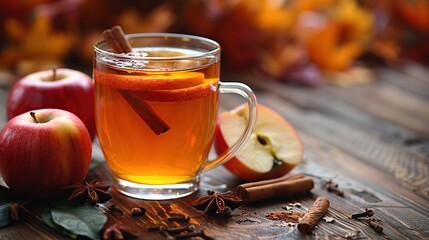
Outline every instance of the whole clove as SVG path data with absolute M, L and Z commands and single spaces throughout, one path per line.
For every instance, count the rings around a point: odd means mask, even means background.
M 381 233 L 382 231 L 383 233 L 383 229 L 382 225 L 375 221 L 370 220 L 372 219 L 367 219 L 366 222 L 369 226 L 377 232 Z
M 374 214 L 374 210 L 372 209 L 365 209 L 365 212 L 353 214 L 351 217 L 351 219 L 356 219 L 364 217 L 372 217 Z
M 141 216 L 145 215 L 145 214 L 147 210 L 145 208 L 141 207 L 134 207 L 136 208 L 132 208 L 130 212 L 130 215 L 133 216 Z
M 115 205 L 116 204 L 112 204 L 109 206 L 108 207 L 109 212 L 113 213 L 112 214 L 116 213 L 121 216 L 123 215 L 123 210 Z
M 190 221 L 190 217 L 188 216 L 186 216 L 182 214 L 174 214 L 176 215 L 172 217 L 168 217 L 167 219 L 168 221 L 177 222 L 186 222 L 186 223 Z
M 344 192 L 341 188 L 340 190 L 338 183 L 335 182 L 331 179 L 330 179 L 326 181 L 322 181 L 322 185 L 325 187 L 328 192 L 332 192 L 341 197 L 342 197 L 344 196 Z

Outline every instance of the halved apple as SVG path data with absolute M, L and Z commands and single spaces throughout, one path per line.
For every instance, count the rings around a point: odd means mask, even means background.
M 303 146 L 299 136 L 293 126 L 279 114 L 267 107 L 259 104 L 257 122 L 253 133 L 250 139 L 236 155 L 236 156 L 224 164 L 225 168 L 241 179 L 249 181 L 254 181 L 279 177 L 291 171 L 297 164 L 301 162 L 303 155 Z M 244 130 L 248 121 L 247 116 L 248 109 L 247 105 L 242 105 L 231 111 L 221 113 L 218 118 L 214 142 L 215 149 L 217 154 L 221 154 L 236 142 Z

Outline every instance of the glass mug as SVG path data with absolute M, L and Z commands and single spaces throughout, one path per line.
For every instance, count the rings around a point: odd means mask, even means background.
M 108 45 L 104 40 L 96 43 L 94 49 L 93 75 L 95 82 L 95 110 L 97 133 L 106 161 L 114 176 L 115 181 L 114 186 L 119 192 L 135 198 L 157 200 L 178 198 L 189 195 L 198 189 L 201 172 L 219 165 L 230 159 L 243 145 L 251 135 L 256 121 L 256 97 L 249 87 L 241 83 L 219 81 L 220 69 L 220 45 L 209 39 L 188 35 L 160 33 L 158 34 L 130 34 L 125 36 L 134 50 L 130 53 L 114 53 L 109 50 Z M 248 124 L 238 142 L 215 160 L 207 160 L 212 145 L 218 112 L 219 93 L 234 93 L 243 96 L 247 101 L 249 108 Z

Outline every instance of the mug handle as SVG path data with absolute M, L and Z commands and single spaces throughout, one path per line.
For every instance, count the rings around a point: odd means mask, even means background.
M 253 91 L 246 85 L 242 83 L 234 82 L 219 82 L 218 88 L 220 93 L 230 93 L 237 94 L 245 98 L 247 102 L 249 109 L 248 114 L 249 116 L 247 125 L 243 133 L 236 143 L 216 159 L 207 162 L 203 170 L 208 170 L 220 165 L 231 159 L 238 152 L 251 136 L 256 123 L 257 115 L 257 100 L 255 95 Z

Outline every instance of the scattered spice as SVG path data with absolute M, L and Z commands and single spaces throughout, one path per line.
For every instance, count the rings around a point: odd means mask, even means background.
M 322 180 L 321 183 L 324 188 L 326 188 L 326 191 L 335 193 L 337 195 L 341 197 L 344 197 L 344 192 L 341 188 L 340 190 L 338 183 L 335 182 L 331 179 L 327 179 L 329 180 Z
M 141 216 L 145 215 L 145 214 L 147 210 L 145 208 L 141 207 L 134 207 L 136 208 L 132 208 L 130 212 L 130 215 L 133 216 Z
M 377 232 L 381 233 L 382 231 L 383 233 L 383 228 L 381 224 L 380 225 L 377 221 L 373 221 L 369 218 L 364 221 L 373 229 Z
M 196 209 L 204 211 L 207 215 L 215 215 L 217 214 L 223 216 L 230 216 L 232 211 L 240 206 L 243 201 L 232 192 L 229 191 L 224 193 L 215 193 L 204 196 L 194 201 L 193 205 Z
M 288 196 L 302 193 L 310 191 L 314 186 L 314 182 L 312 178 L 305 176 L 301 173 L 293 175 L 282 177 L 274 179 L 242 184 L 238 186 L 236 191 L 238 196 L 246 202 L 252 202 L 270 198 L 284 196 Z
M 351 217 L 352 219 L 363 220 L 373 229 L 377 232 L 381 233 L 382 231 L 383 233 L 383 228 L 381 224 L 380 225 L 381 219 L 373 217 L 374 213 L 374 210 L 370 209 L 365 209 L 365 212 L 354 214 Z
M 177 213 L 172 213 L 173 216 L 172 217 L 168 217 L 167 219 L 168 221 L 179 222 L 188 222 L 190 221 L 190 217 L 183 214 Z
M 321 181 L 322 185 L 328 192 L 332 192 L 341 197 L 345 196 L 344 195 L 344 192 L 341 188 L 340 190 L 338 183 L 335 182 L 331 179 L 327 179 L 329 180 L 323 180 Z
M 156 224 L 158 225 L 149 226 L 148 225 L 147 230 L 151 232 L 156 231 L 162 231 L 160 230 L 164 229 L 168 227 L 164 224 Z
M 301 213 L 290 211 L 284 211 L 280 212 L 274 212 L 270 213 L 265 217 L 271 220 L 280 221 L 284 221 L 290 223 L 298 223 L 299 221 L 304 215 L 305 214 Z
M 28 217 L 28 210 L 20 203 L 12 203 L 8 208 L 9 214 L 9 218 L 14 222 L 21 221 Z
M 381 219 L 373 217 L 368 217 L 364 219 L 366 220 L 364 221 L 368 221 L 381 222 Z
M 324 215 L 327 211 L 330 205 L 330 204 L 329 200 L 325 197 L 321 196 L 319 196 L 308 211 L 306 212 L 301 220 L 298 224 L 298 230 L 301 232 L 306 233 L 310 232 Z
M 106 192 L 110 187 L 110 185 L 100 185 L 98 181 L 96 180 L 91 180 L 93 181 L 82 183 L 74 184 L 63 189 L 69 189 L 74 190 L 68 199 L 69 201 L 78 202 L 85 202 L 85 201 L 91 204 L 102 203 L 104 203 L 111 199 L 111 195 Z
M 139 234 L 126 227 L 122 224 L 113 224 L 105 229 L 102 234 L 103 240 L 112 240 L 127 239 L 134 238 L 138 237 Z
M 374 215 L 374 211 L 371 209 L 365 209 L 365 212 L 360 213 L 352 214 L 351 219 L 356 219 L 364 217 L 370 217 Z
M 121 216 L 123 215 L 123 210 L 115 205 L 116 204 L 112 204 L 108 206 L 108 211 L 113 214 L 116 213 Z
M 194 232 L 196 228 L 195 225 L 191 224 L 183 227 L 173 228 L 166 228 L 162 230 L 165 231 L 171 234 L 177 234 L 185 232 Z
M 203 231 L 202 230 L 196 231 L 196 226 L 191 224 L 183 227 L 172 228 L 165 226 L 167 225 L 160 224 L 159 225 L 148 227 L 148 231 L 158 231 L 168 240 L 186 239 L 190 239 L 196 237 L 200 237 L 200 238 L 209 240 L 213 239 L 213 238 L 209 236 Z

